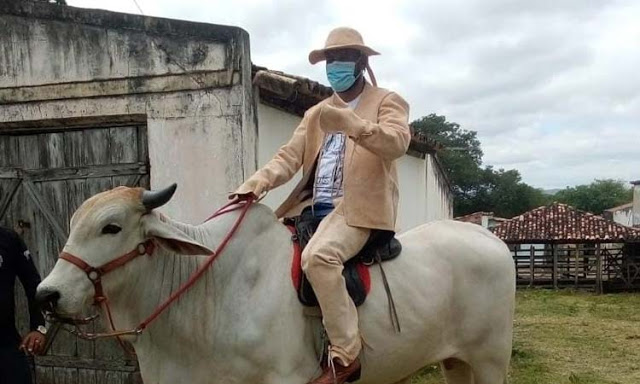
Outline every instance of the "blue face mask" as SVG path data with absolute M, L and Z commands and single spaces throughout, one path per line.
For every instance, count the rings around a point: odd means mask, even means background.
M 354 74 L 356 66 L 356 62 L 335 61 L 326 64 L 326 68 L 327 78 L 332 88 L 337 92 L 344 92 L 350 88 L 362 74 L 362 71 L 356 77 Z

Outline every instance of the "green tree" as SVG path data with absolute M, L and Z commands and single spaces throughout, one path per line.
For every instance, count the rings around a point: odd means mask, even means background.
M 557 192 L 553 197 L 554 200 L 571 205 L 579 209 L 587 211 L 596 214 L 601 214 L 606 209 L 627 203 L 632 201 L 632 189 L 624 182 L 619 180 L 605 179 L 603 180 L 596 180 L 590 184 L 573 187 L 568 187 Z
M 479 211 L 493 211 L 497 216 L 510 217 L 519 214 L 545 203 L 545 198 L 541 190 L 536 189 L 522 182 L 521 176 L 517 170 L 494 170 L 491 166 L 483 167 L 481 144 L 477 136 L 477 132 L 461 128 L 459 124 L 447 121 L 445 117 L 434 114 L 430 114 L 411 123 L 414 132 L 424 135 L 442 144 L 444 148 L 438 155 L 453 185 L 454 201 L 454 216 L 463 215 Z

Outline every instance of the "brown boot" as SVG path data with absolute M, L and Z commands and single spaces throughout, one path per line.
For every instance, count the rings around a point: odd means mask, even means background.
M 350 365 L 346 367 L 342 366 L 338 360 L 334 358 L 333 364 L 333 368 L 330 366 L 324 368 L 322 374 L 314 380 L 307 384 L 337 384 L 350 383 L 360 379 L 361 367 L 360 361 L 357 357 Z M 335 369 L 335 375 L 333 374 Z

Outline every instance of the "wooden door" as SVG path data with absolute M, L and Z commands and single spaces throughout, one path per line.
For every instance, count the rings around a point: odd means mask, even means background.
M 121 185 L 149 187 L 146 126 L 140 125 L 87 127 L 70 129 L 61 128 L 13 131 L 5 129 L 0 130 L 0 225 L 13 228 L 20 220 L 30 226 L 23 237 L 33 256 L 40 274 L 44 278 L 51 270 L 68 235 L 70 217 L 80 204 L 92 195 Z M 36 358 L 35 379 L 36 384 L 75 384 L 130 383 L 139 381 L 136 361 L 125 355 L 115 340 L 85 341 L 63 332 L 59 332 L 47 356 Z M 26 301 L 21 285 L 16 282 L 17 323 L 22 334 L 28 330 L 28 315 Z

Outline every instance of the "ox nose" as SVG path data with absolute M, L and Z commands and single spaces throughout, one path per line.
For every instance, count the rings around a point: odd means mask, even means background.
M 56 306 L 58 301 L 60 297 L 60 293 L 56 289 L 45 288 L 43 289 L 38 289 L 36 293 L 35 298 L 41 308 L 47 311 L 53 311 L 54 307 Z

